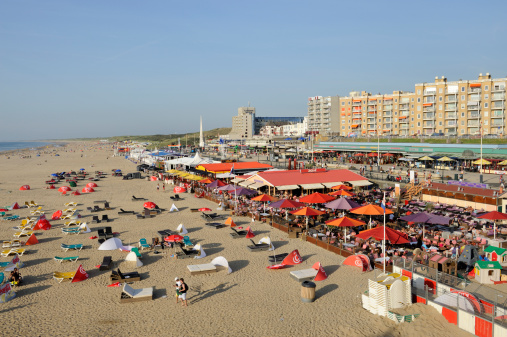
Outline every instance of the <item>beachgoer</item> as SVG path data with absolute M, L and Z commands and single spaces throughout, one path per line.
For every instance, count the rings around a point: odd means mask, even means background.
M 187 290 L 188 292 L 188 287 L 183 278 L 181 278 L 180 281 L 181 281 L 181 285 L 179 289 L 179 294 L 180 292 L 179 298 L 181 298 L 182 302 L 182 306 L 188 306 L 186 296 Z
M 12 285 L 20 285 L 20 284 L 22 280 L 21 274 L 19 272 L 17 268 L 14 268 L 10 275 L 9 282 L 11 282 Z
M 165 183 L 163 183 L 163 191 L 165 191 Z
M 159 191 L 160 186 L 159 186 L 158 182 L 156 187 L 157 191 Z
M 176 304 L 177 302 L 178 304 L 181 293 L 180 292 L 180 288 L 182 284 L 182 278 L 180 281 L 179 277 L 176 277 L 175 280 L 176 284 L 174 286 L 176 289 Z

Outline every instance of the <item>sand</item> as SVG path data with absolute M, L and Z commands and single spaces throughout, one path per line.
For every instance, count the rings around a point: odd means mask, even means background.
M 246 247 L 250 242 L 246 239 L 231 239 L 228 228 L 216 229 L 206 227 L 199 214 L 190 212 L 190 208 L 209 207 L 216 210 L 217 205 L 189 194 L 183 194 L 184 200 L 176 202 L 179 213 L 165 212 L 151 219 L 138 220 L 135 216 L 118 216 L 119 209 L 142 211 L 142 201 L 132 202 L 131 195 L 146 198 L 167 209 L 171 206 L 172 188 L 156 190 L 156 183 L 138 179 L 126 181 L 110 175 L 112 168 L 134 173 L 136 165 L 121 157 L 112 157 L 112 147 L 82 143 L 70 143 L 64 148 L 57 149 L 59 156 L 44 154 L 23 160 L 19 155 L 0 156 L 0 207 L 32 200 L 40 204 L 49 216 L 66 202 L 76 201 L 84 221 L 91 221 L 91 213 L 85 210 L 96 200 L 107 199 L 115 210 L 100 212 L 115 220 L 108 223 L 124 244 L 134 244 L 141 238 L 152 239 L 160 229 L 175 229 L 181 222 L 188 229 L 191 240 L 202 245 L 209 256 L 199 260 L 172 258 L 173 250 L 165 250 L 166 255 L 143 252 L 143 266 L 137 269 L 143 280 L 132 284 L 133 288 L 155 287 L 153 301 L 119 304 L 121 288 L 108 288 L 110 271 L 99 271 L 96 267 L 105 255 L 112 255 L 115 266 L 126 272 L 136 270 L 123 261 L 127 253 L 119 251 L 98 251 L 98 241 L 90 238 L 102 224 L 90 224 L 91 234 L 63 235 L 60 230 L 64 221 L 52 221 L 53 228 L 48 231 L 37 231 L 38 245 L 27 246 L 27 253 L 22 257 L 24 285 L 16 289 L 17 297 L 11 301 L 0 305 L 4 330 L 13 336 L 103 336 L 144 335 L 175 336 L 179 335 L 202 336 L 432 336 L 452 335 L 464 336 L 468 334 L 449 323 L 430 306 L 418 306 L 422 315 L 413 323 L 397 324 L 385 318 L 371 314 L 362 308 L 360 294 L 367 290 L 367 279 L 372 275 L 347 266 L 341 266 L 342 257 L 297 239 L 288 239 L 284 233 L 259 222 L 252 224 L 257 240 L 269 234 L 279 254 L 298 249 L 304 259 L 303 264 L 282 270 L 267 270 L 269 252 L 250 253 Z M 57 190 L 47 190 L 44 183 L 52 172 L 76 170 L 81 168 L 91 172 L 98 170 L 108 173 L 108 177 L 97 182 L 96 192 L 79 196 L 61 196 Z M 329 276 L 327 280 L 317 283 L 317 300 L 313 303 L 301 303 L 300 284 L 289 276 L 289 271 L 309 268 L 317 261 L 321 262 Z M 185 267 L 189 264 L 208 263 L 217 256 L 225 256 L 233 271 L 230 275 L 222 271 L 213 274 L 190 276 Z M 53 271 L 75 271 L 81 263 L 91 278 L 79 283 L 59 283 L 51 277 Z M 175 302 L 173 283 L 176 276 L 184 277 L 190 289 L 188 295 L 189 306 L 185 308 Z M 14 231 L 11 227 L 21 222 L 0 221 L 0 238 L 10 240 Z M 86 247 L 80 252 L 62 252 L 60 243 L 72 244 L 83 243 Z M 52 257 L 80 255 L 77 263 L 57 263 Z M 232 217 L 238 225 L 245 227 L 251 224 L 248 218 Z M 10 212 L 23 217 L 29 215 L 29 208 Z M 19 187 L 25 184 L 31 185 L 31 191 L 19 191 Z M 85 185 L 83 180 L 78 186 L 79 190 Z

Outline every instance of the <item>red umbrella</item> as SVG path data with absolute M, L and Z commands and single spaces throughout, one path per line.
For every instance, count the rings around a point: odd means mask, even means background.
M 90 187 L 84 187 L 82 190 L 83 193 L 89 193 L 94 192 L 94 189 Z
M 93 182 L 88 183 L 86 186 L 89 187 L 94 188 L 92 187 L 97 187 L 97 184 Z
M 176 242 L 180 241 L 184 239 L 185 238 L 179 235 L 171 235 L 167 237 L 166 236 L 165 241 L 172 242 Z
M 340 185 L 334 186 L 330 189 L 337 190 L 353 190 L 351 189 L 353 188 L 346 185 L 342 184 Z
M 300 202 L 313 204 L 314 203 L 325 203 L 335 199 L 333 198 L 335 197 L 317 192 L 316 192 L 309 195 L 299 199 L 301 201 Z
M 56 220 L 60 219 L 62 215 L 62 211 L 61 210 L 57 210 L 59 211 L 54 212 L 52 216 L 52 220 Z
M 51 183 L 49 189 L 55 189 L 55 186 L 52 184 Z
M 382 154 L 382 156 L 385 156 L 388 157 L 386 156 L 390 157 L 394 156 L 394 154 L 388 153 L 384 153 L 386 154 Z
M 353 155 L 359 157 L 361 156 L 364 156 L 364 154 L 362 153 L 357 153 Z
M 382 207 L 376 205 L 370 204 L 367 205 L 351 209 L 350 212 L 355 214 L 370 215 L 383 215 L 384 211 Z M 389 209 L 386 208 L 385 213 L 386 214 L 392 214 L 393 212 Z
M 186 192 L 186 188 L 180 186 L 176 186 L 176 188 L 175 186 L 173 190 L 174 192 L 175 193 L 182 193 Z
M 321 215 L 325 213 L 326 212 L 318 210 L 308 207 L 303 207 L 303 208 L 296 210 L 290 212 L 291 214 L 305 216 L 312 216 Z
M 365 222 L 347 217 L 341 217 L 343 218 L 338 218 L 326 221 L 326 224 L 329 226 L 352 227 L 354 227 L 358 226 L 363 225 L 366 223 Z M 346 241 L 346 230 L 344 227 L 344 233 L 345 243 Z
M 71 191 L 71 188 L 68 186 L 63 186 L 59 188 L 58 191 L 60 192 L 64 192 Z
M 496 211 L 491 211 L 493 212 L 486 213 L 481 215 L 476 218 L 480 219 L 497 220 L 503 220 L 507 219 L 507 214 Z M 496 239 L 496 221 L 494 221 L 494 239 Z
M 199 208 L 198 211 L 203 211 L 201 212 L 210 211 L 212 210 L 209 208 Z
M 75 196 L 80 195 L 82 194 L 78 191 L 75 191 L 71 194 L 73 195 L 77 195 Z
M 269 195 L 263 194 L 258 196 L 257 196 L 251 199 L 251 200 L 263 202 L 273 201 L 275 198 Z
M 386 226 L 385 229 L 385 239 L 391 242 L 391 244 L 403 244 L 411 242 L 406 234 L 390 228 Z M 360 238 L 366 240 L 373 237 L 374 239 L 379 241 L 384 240 L 384 226 L 379 226 L 374 228 L 362 231 L 356 235 L 356 238 Z
M 20 187 L 19 190 L 30 190 L 30 186 L 28 185 L 24 185 Z
M 377 153 L 373 152 L 371 153 L 370 153 L 366 156 L 371 157 L 376 157 L 379 155 Z
M 149 202 L 145 202 L 143 206 L 145 207 L 143 208 L 151 209 L 155 209 L 157 205 L 155 203 L 148 201 Z
M 353 194 L 349 192 L 342 190 L 337 190 L 339 191 L 335 191 L 330 193 L 327 193 L 332 196 L 352 196 Z
M 205 179 L 199 181 L 199 183 L 201 183 L 208 184 L 213 182 L 214 181 L 208 178 Z
M 269 205 L 269 207 L 274 208 L 281 208 L 279 209 L 286 208 L 297 208 L 306 206 L 302 203 L 287 199 L 283 199 Z

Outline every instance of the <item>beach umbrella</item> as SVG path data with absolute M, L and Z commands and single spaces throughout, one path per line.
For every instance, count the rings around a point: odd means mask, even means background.
M 85 171 L 85 169 L 84 168 L 80 168 L 80 171 Z
M 439 161 L 454 161 L 454 160 L 446 156 L 442 157 L 436 160 Z
M 175 188 L 174 186 L 173 192 L 176 193 L 185 193 L 187 191 L 186 188 L 180 186 L 176 186 Z
M 371 157 L 377 157 L 378 155 L 378 153 L 372 152 L 373 153 L 368 153 L 368 155 L 366 156 Z
M 346 190 L 346 191 L 354 189 L 352 187 L 342 184 L 334 186 L 330 189 L 337 190 Z
M 123 247 L 123 245 L 120 239 L 118 238 L 110 238 L 102 243 L 99 247 L 98 250 L 111 250 L 122 249 Z
M 360 205 L 354 201 L 350 199 L 344 198 L 343 197 L 334 200 L 323 205 L 327 208 L 334 209 L 349 210 L 355 208 L 360 207 Z
M 300 202 L 312 204 L 317 203 L 325 203 L 335 199 L 335 198 L 329 195 L 324 194 L 317 192 L 316 192 L 299 199 Z
M 418 159 L 418 160 L 425 161 L 429 160 L 431 161 L 435 160 L 434 159 L 428 156 L 424 156 L 419 158 Z
M 386 226 L 379 226 L 374 228 L 362 231 L 355 237 L 361 239 L 366 240 L 370 238 L 373 238 L 378 241 L 386 240 L 394 244 L 405 244 L 411 242 L 408 238 L 407 234 L 401 232 L 390 228 Z M 383 235 L 385 231 L 385 236 Z
M 82 190 L 83 193 L 90 193 L 95 191 L 93 188 L 89 187 L 84 187 Z
M 325 222 L 327 226 L 349 227 L 355 227 L 366 224 L 365 223 L 365 222 L 344 216 L 344 217 L 329 220 Z M 346 228 L 344 228 L 344 240 L 346 243 Z
M 252 200 L 255 201 L 263 202 L 264 206 L 264 212 L 265 214 L 266 202 L 269 202 L 275 200 L 275 198 L 269 195 L 265 194 L 262 194 L 256 197 L 250 199 Z
M 55 189 L 56 187 L 52 184 L 51 183 L 49 189 Z
M 19 190 L 30 190 L 30 186 L 28 185 L 24 185 L 20 187 Z
M 325 214 L 325 212 L 323 211 L 317 210 L 310 207 L 303 207 L 303 208 L 289 212 L 292 214 L 296 215 L 305 216 L 306 218 L 306 228 L 308 231 L 308 226 L 309 216 L 315 216 Z
M 145 202 L 143 206 L 145 208 L 150 209 L 154 209 L 158 206 L 156 204 L 150 201 L 146 202 Z
M 214 181 L 208 178 L 206 178 L 204 179 L 199 181 L 200 183 L 209 184 L 213 182 Z
M 62 210 L 57 210 L 57 211 L 53 213 L 52 218 L 52 220 L 59 220 L 61 218 L 62 214 Z
M 71 191 L 71 188 L 68 186 L 63 186 L 59 188 L 58 191 L 60 192 L 64 192 Z
M 486 213 L 481 215 L 476 218 L 481 219 L 495 220 L 494 221 L 494 239 L 496 239 L 496 220 L 506 220 L 507 218 L 507 214 L 496 211 L 491 211 L 493 212 Z
M 499 161 L 498 165 L 507 165 L 507 160 L 505 160 L 500 162 Z
M 345 191 L 346 190 L 338 190 L 336 191 L 335 191 L 328 193 L 328 195 L 335 196 L 353 196 L 353 193 Z
M 366 155 L 363 153 L 357 153 L 353 155 L 357 157 L 358 157 Z
M 207 212 L 210 211 L 208 212 L 213 211 L 209 208 L 199 208 L 198 211 L 205 212 Z
M 214 188 L 223 186 L 227 185 L 227 184 L 219 180 L 217 180 L 213 181 L 213 182 L 206 185 L 207 188 Z
M 382 207 L 375 205 L 371 204 L 367 204 L 367 205 L 351 209 L 350 212 L 355 214 L 370 215 L 370 226 L 371 224 L 371 216 L 374 215 L 384 215 L 384 210 Z M 385 214 L 391 214 L 394 213 L 390 210 L 386 208 L 385 210 Z
M 86 186 L 89 187 L 93 188 L 98 186 L 97 185 L 97 184 L 93 182 L 88 183 Z
M 223 191 L 234 191 L 238 188 L 236 186 L 229 184 L 225 185 L 224 185 L 218 188 L 218 190 Z
M 382 154 L 382 156 L 390 157 L 394 156 L 394 154 L 388 153 L 384 153 L 386 154 Z
M 492 163 L 484 159 L 479 159 L 471 163 L 478 165 L 489 165 Z
M 242 187 L 239 187 L 235 189 L 234 192 L 236 196 L 247 195 L 252 195 L 257 193 L 257 191 Z
M 39 219 L 33 229 L 34 230 L 47 230 L 51 229 L 51 225 L 48 220 L 44 218 L 45 219 Z
M 73 195 L 77 195 L 75 196 L 80 195 L 82 194 L 78 191 L 75 191 L 71 194 Z
M 303 207 L 306 205 L 305 204 L 288 199 L 282 199 L 278 201 L 270 204 L 269 207 L 272 208 L 284 209 L 291 208 L 296 208 Z M 288 218 L 288 214 L 286 211 L 286 219 Z
M 165 238 L 165 241 L 172 242 L 176 242 L 181 241 L 185 238 L 183 236 L 177 235 L 169 235 L 169 236 Z
M 413 213 L 400 218 L 400 220 L 406 221 L 409 222 L 419 223 L 423 224 L 423 238 L 424 236 L 425 227 L 424 224 L 428 223 L 429 224 L 434 224 L 449 225 L 450 218 L 448 217 L 438 215 L 425 212 L 420 212 L 422 213 Z

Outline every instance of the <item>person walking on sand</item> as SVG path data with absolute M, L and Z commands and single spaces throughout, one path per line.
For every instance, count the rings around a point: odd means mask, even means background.
M 156 187 L 157 191 L 159 191 L 160 186 L 159 186 L 158 182 Z
M 188 306 L 186 296 L 187 290 L 188 292 L 188 287 L 183 278 L 180 279 L 181 283 L 181 284 L 179 288 L 179 293 L 180 293 L 179 297 L 182 301 L 182 306 Z
M 176 277 L 175 280 L 176 284 L 174 285 L 176 293 L 176 303 L 180 302 L 179 301 L 180 295 L 180 289 L 182 282 L 179 278 L 180 277 Z

